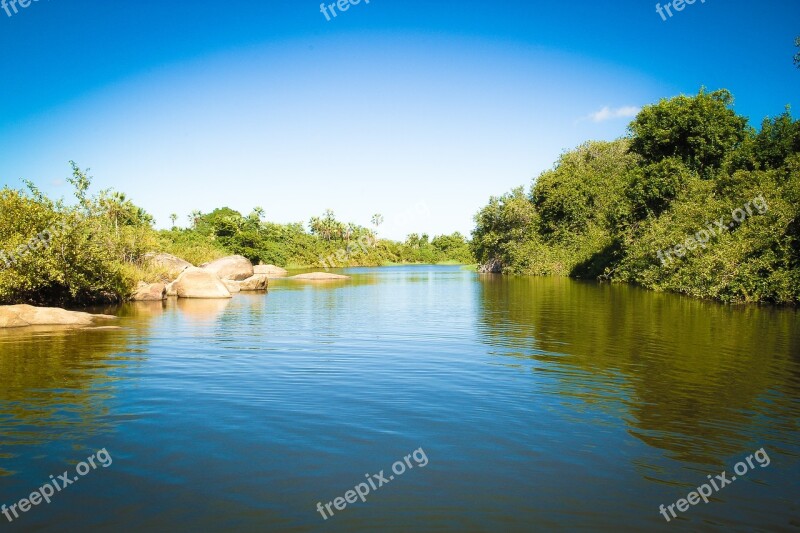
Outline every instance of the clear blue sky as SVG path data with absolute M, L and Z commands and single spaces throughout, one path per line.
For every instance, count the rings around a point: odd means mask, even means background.
M 110 187 L 123 191 L 165 226 L 172 211 L 184 222 L 190 210 L 227 206 L 246 212 L 260 204 L 271 221 L 304 221 L 330 207 L 342 219 L 367 225 L 373 212 L 385 214 L 386 236 L 401 238 L 410 232 L 470 232 L 474 213 L 493 196 L 531 181 L 564 151 L 590 139 L 612 139 L 623 135 L 634 109 L 663 97 L 723 87 L 733 91 L 737 109 L 757 125 L 764 116 L 779 114 L 787 104 L 799 107 L 800 71 L 793 66 L 794 38 L 800 34 L 800 1 L 698 0 L 664 22 L 650 1 L 582 2 L 369 0 L 327 22 L 316 0 L 125 2 L 77 0 L 38 0 L 10 17 L 0 9 L 0 143 L 0 184 L 21 187 L 20 178 L 29 178 L 55 197 L 68 195 L 69 159 L 92 169 L 97 189 Z M 421 201 L 428 212 L 412 214 Z

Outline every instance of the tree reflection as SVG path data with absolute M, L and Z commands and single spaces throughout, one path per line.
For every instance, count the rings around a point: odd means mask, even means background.
M 583 406 L 612 411 L 624 420 L 630 433 L 649 445 L 666 450 L 674 459 L 710 464 L 721 464 L 721 457 L 750 448 L 749 437 L 756 427 L 773 425 L 772 435 L 783 442 L 792 443 L 797 427 L 798 408 L 794 400 L 800 392 L 800 322 L 796 310 L 765 307 L 733 307 L 667 294 L 654 293 L 623 285 L 599 285 L 566 279 L 481 276 L 481 315 L 479 329 L 488 344 L 503 349 L 502 354 L 538 360 L 537 371 L 549 371 L 558 377 L 558 389 L 545 392 L 579 400 Z

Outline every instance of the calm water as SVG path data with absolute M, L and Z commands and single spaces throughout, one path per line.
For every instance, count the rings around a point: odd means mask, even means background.
M 98 468 L 10 524 L 0 514 L 0 529 L 71 531 L 373 531 L 718 530 L 797 531 L 800 526 L 798 417 L 800 413 L 800 317 L 796 311 L 753 307 L 735 308 L 625 287 L 553 279 L 482 276 L 453 267 L 351 268 L 352 282 L 307 286 L 276 280 L 268 295 L 237 295 L 232 301 L 184 301 L 118 308 L 121 329 L 73 332 L 7 332 L 0 334 L 0 502 L 9 506 L 103 447 L 114 460 L 108 468 Z M 658 506 L 670 504 L 763 446 L 770 459 L 769 467 L 754 469 L 667 525 Z M 384 469 L 387 479 L 393 463 L 421 447 L 429 464 L 411 469 L 326 521 L 316 509 Z

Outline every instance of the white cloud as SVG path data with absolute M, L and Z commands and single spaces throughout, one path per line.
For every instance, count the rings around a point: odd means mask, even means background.
M 642 108 L 635 106 L 625 106 L 617 108 L 612 108 L 608 106 L 604 106 L 603 108 L 589 115 L 587 118 L 595 122 L 602 122 L 608 120 L 620 118 L 631 118 L 637 115 Z

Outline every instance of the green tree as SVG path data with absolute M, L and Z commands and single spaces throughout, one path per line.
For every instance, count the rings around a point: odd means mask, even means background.
M 798 51 L 794 56 L 794 62 L 798 69 L 799 67 L 800 69 L 800 51 Z M 800 49 L 800 36 L 795 39 L 795 46 Z
M 709 178 L 715 169 L 719 168 L 729 153 L 739 148 L 750 133 L 746 118 L 738 116 L 732 109 L 733 97 L 729 91 L 722 89 L 710 93 L 702 89 L 696 96 L 682 96 L 661 100 L 658 104 L 645 106 L 628 128 L 631 134 L 631 151 L 642 157 L 645 164 L 656 163 L 671 157 L 678 157 L 691 169 L 701 174 L 705 178 Z
M 784 113 L 774 118 L 765 118 L 762 124 L 761 131 L 756 135 L 753 149 L 755 161 L 759 163 L 762 168 L 781 168 L 792 154 L 800 152 L 800 121 L 793 121 L 788 106 Z

